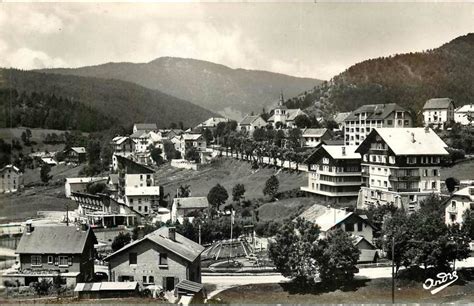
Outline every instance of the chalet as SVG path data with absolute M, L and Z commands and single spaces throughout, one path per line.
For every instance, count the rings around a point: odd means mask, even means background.
M 79 177 L 75 178 L 66 178 L 65 187 L 65 197 L 70 198 L 72 193 L 75 192 L 87 192 L 87 188 L 90 184 L 97 183 L 107 183 L 108 179 L 108 177 Z
M 284 100 L 283 95 L 281 92 L 278 106 L 273 110 L 273 114 L 268 120 L 269 123 L 272 124 L 275 129 L 282 128 L 295 128 L 296 126 L 295 122 L 295 118 L 300 115 L 309 116 L 305 112 L 300 109 L 288 109 L 284 104 Z
M 255 130 L 259 128 L 263 128 L 267 126 L 267 123 L 261 116 L 257 115 L 246 115 L 238 124 L 237 130 L 242 132 L 246 132 L 250 135 L 252 135 Z
M 454 121 L 462 125 L 472 125 L 474 121 L 474 104 L 470 104 L 462 106 L 456 109 L 454 113 Z
M 152 131 L 154 132 L 158 132 L 158 129 L 156 124 L 154 123 L 135 123 L 133 127 L 133 133 L 136 133 L 140 131 L 142 132 L 146 132 L 147 133 Z
M 172 222 L 178 221 L 181 223 L 183 222 L 184 218 L 188 218 L 191 222 L 197 212 L 204 211 L 209 208 L 209 203 L 206 197 L 189 197 L 185 198 L 174 198 L 171 211 L 171 218 Z
M 303 146 L 308 147 L 315 147 L 320 144 L 323 140 L 327 140 L 331 138 L 331 133 L 325 128 L 318 128 L 320 129 L 312 128 L 307 128 L 302 131 Z
M 79 164 L 85 162 L 87 157 L 86 156 L 86 149 L 83 147 L 72 147 L 63 151 L 64 157 L 65 162 Z
M 402 128 L 411 127 L 413 124 L 413 119 L 409 111 L 393 102 L 388 104 L 376 104 L 364 105 L 358 108 L 345 118 L 344 123 L 344 137 L 346 145 L 359 145 L 374 128 L 381 128 L 385 127 L 394 128 Z
M 10 164 L 3 167 L 0 171 L 0 193 L 9 193 L 16 192 L 22 186 L 23 182 L 23 175 L 17 167 Z
M 56 160 L 55 160 L 51 157 L 44 157 L 42 158 L 41 159 L 41 163 L 42 165 L 55 166 L 58 164 Z
M 361 252 L 359 259 L 359 262 L 371 262 L 376 260 L 378 256 L 376 248 L 373 243 L 373 236 L 375 228 L 365 215 L 360 215 L 353 212 L 350 212 L 344 209 L 328 208 L 315 204 L 300 215 L 300 217 L 319 226 L 320 228 L 320 238 L 326 238 L 330 231 L 338 228 L 341 229 L 352 236 L 354 245 L 358 247 Z
M 93 232 L 85 223 L 79 227 L 73 226 L 41 226 L 33 227 L 31 222 L 27 222 L 26 229 L 20 240 L 16 252 L 19 256 L 19 269 L 3 274 L 3 278 L 18 281 L 20 285 L 28 285 L 33 282 L 37 282 L 42 279 L 48 279 L 51 281 L 59 275 L 68 287 L 74 287 L 77 282 L 88 282 L 92 280 L 94 275 L 94 258 L 95 256 L 94 245 L 98 242 Z
M 184 157 L 186 153 L 186 152 L 189 148 L 193 147 L 197 149 L 197 151 L 205 151 L 207 146 L 207 145 L 206 141 L 202 135 L 203 134 L 195 134 L 187 133 L 180 136 L 179 137 L 179 141 L 177 144 L 176 150 L 180 152 L 182 157 Z
M 173 227 L 161 227 L 161 228 L 139 239 L 132 242 L 105 258 L 109 265 L 109 273 L 110 281 L 117 281 L 122 282 L 137 281 L 141 286 L 154 285 L 162 287 L 166 291 L 174 290 L 177 284 L 184 280 L 201 283 L 201 257 L 204 247 L 189 239 L 177 233 Z
M 423 113 L 424 125 L 442 129 L 446 128 L 446 126 L 454 122 L 454 112 L 455 108 L 454 101 L 449 98 L 433 98 L 426 101 L 423 107 Z
M 301 187 L 301 190 L 314 194 L 320 197 L 324 197 L 325 201 L 342 202 L 356 200 L 361 186 L 361 155 L 355 152 L 357 146 L 321 145 L 307 158 L 305 162 L 308 166 L 308 186 Z
M 442 158 L 449 154 L 446 150 L 447 145 L 434 131 L 428 127 L 424 128 L 375 128 L 355 151 L 362 156 L 361 166 L 362 185 L 358 199 L 357 208 L 365 209 L 372 205 L 393 204 L 400 208 L 404 208 L 409 211 L 417 210 L 419 202 L 433 193 L 440 193 L 441 186 L 440 181 L 440 173 L 442 165 Z
M 470 186 L 459 190 L 453 193 L 450 198 L 446 201 L 445 208 L 445 223 L 448 225 L 459 224 L 459 225 L 463 224 L 463 216 L 466 211 L 474 211 L 474 186 Z

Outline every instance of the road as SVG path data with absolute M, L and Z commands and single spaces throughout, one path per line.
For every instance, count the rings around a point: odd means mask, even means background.
M 272 283 L 277 283 L 288 282 L 290 279 L 283 277 L 281 274 L 275 273 L 270 275 L 226 275 L 214 276 L 206 275 L 202 276 L 202 282 L 205 284 L 215 285 L 215 289 L 209 292 L 208 293 L 208 299 L 225 290 L 234 287 L 251 284 Z M 355 277 L 362 279 L 368 279 L 387 278 L 391 277 L 391 267 L 377 267 L 373 268 L 361 268 Z M 456 268 L 469 267 L 474 267 L 474 257 L 470 257 L 463 261 L 456 261 Z

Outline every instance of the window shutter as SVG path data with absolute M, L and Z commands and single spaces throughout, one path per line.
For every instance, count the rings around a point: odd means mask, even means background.
M 162 286 L 164 291 L 167 291 L 166 284 L 166 278 L 164 275 L 162 278 Z

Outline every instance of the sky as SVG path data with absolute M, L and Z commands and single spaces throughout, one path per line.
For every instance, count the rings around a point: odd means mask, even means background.
M 83 3 L 4 3 L 0 4 L 0 67 L 12 67 L 26 69 L 87 66 L 110 62 L 148 62 L 158 57 L 169 56 L 192 58 L 215 62 L 234 68 L 265 70 L 303 77 L 329 79 L 356 63 L 371 58 L 401 53 L 420 51 L 435 48 L 457 37 L 474 31 L 474 3 L 328 3 L 324 2 L 290 3 Z

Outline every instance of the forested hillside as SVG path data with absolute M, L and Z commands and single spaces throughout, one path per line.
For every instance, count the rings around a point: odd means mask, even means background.
M 98 131 L 110 128 L 114 124 L 115 120 L 81 103 L 73 102 L 66 98 L 58 97 L 54 94 L 39 93 L 35 92 L 29 93 L 22 92 L 20 95 L 16 90 L 4 89 L 0 89 L 0 128 L 11 128 L 23 126 L 33 128 L 55 129 L 62 130 L 79 130 L 85 132 L 89 132 Z
M 46 72 L 111 79 L 117 79 L 135 83 L 148 88 L 158 90 L 235 119 L 240 119 L 246 114 L 252 112 L 260 112 L 264 107 L 268 109 L 277 104 L 281 89 L 286 96 L 291 97 L 313 86 L 317 85 L 322 81 L 315 79 L 294 77 L 292 76 L 264 71 L 237 69 L 206 61 L 185 58 L 167 57 L 160 57 L 148 63 L 110 63 L 94 66 L 67 69 L 46 69 L 41 71 Z
M 287 106 L 296 106 L 308 107 L 318 101 L 332 105 L 339 111 L 348 111 L 369 103 L 387 103 L 394 102 L 417 112 L 421 110 L 426 100 L 433 97 L 449 97 L 454 99 L 457 107 L 471 102 L 474 96 L 474 33 L 457 38 L 439 48 L 422 52 L 403 54 L 367 60 L 352 66 L 342 73 L 307 92 L 287 101 Z
M 135 84 L 118 80 L 83 77 L 7 69 L 0 69 L 0 88 L 15 89 L 19 92 L 25 92 L 29 93 L 38 92 L 63 98 L 73 103 L 79 103 L 90 109 L 106 115 L 117 120 L 117 124 L 127 126 L 137 122 L 146 122 L 155 123 L 160 127 L 169 127 L 171 123 L 183 122 L 185 127 L 191 127 L 215 115 L 215 113 L 193 104 L 158 91 L 149 89 Z

